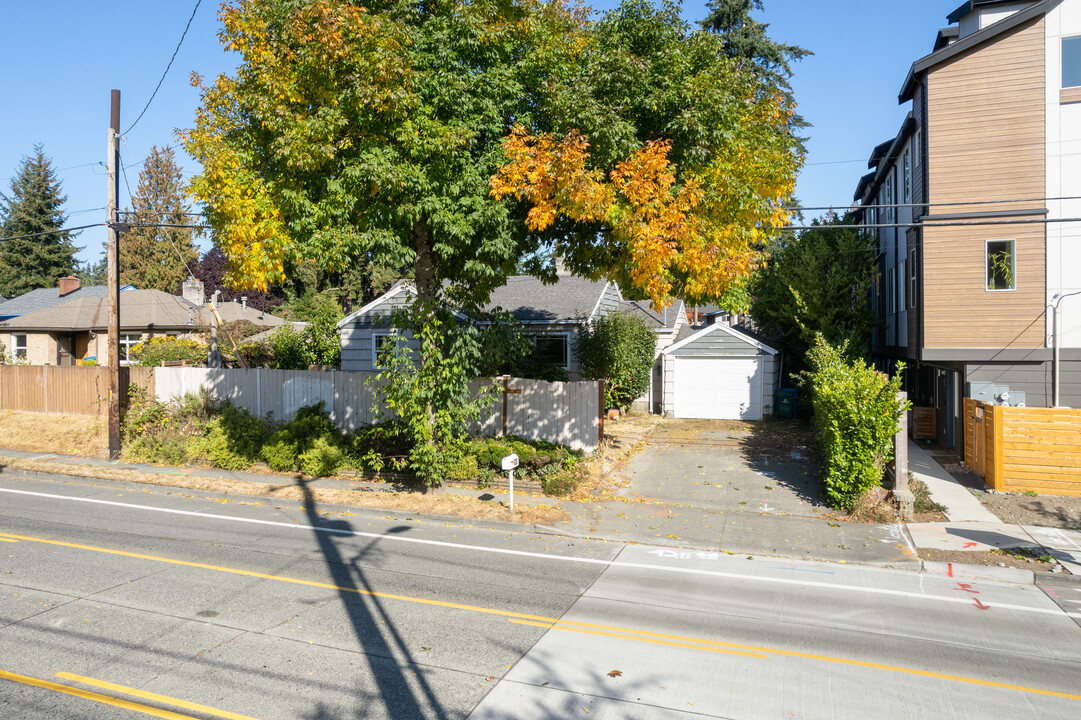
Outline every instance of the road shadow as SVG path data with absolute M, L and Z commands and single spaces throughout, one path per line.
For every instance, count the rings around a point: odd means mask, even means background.
M 316 503 L 306 482 L 298 479 L 297 484 L 304 496 L 303 506 L 310 525 L 316 528 L 314 536 L 359 646 L 367 661 L 370 673 L 388 718 L 427 718 L 446 719 L 448 715 L 425 677 L 426 669 L 417 664 L 381 600 L 369 583 L 359 561 L 377 546 L 378 538 L 358 549 L 350 546 L 347 557 L 338 544 L 344 537 L 357 538 L 350 524 L 342 520 L 329 520 L 319 515 Z M 310 719 L 341 717 L 323 706 L 318 706 Z M 389 530 L 401 532 L 411 529 L 404 526 Z

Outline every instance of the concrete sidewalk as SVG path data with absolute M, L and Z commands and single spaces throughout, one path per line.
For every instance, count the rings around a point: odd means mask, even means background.
M 945 469 L 917 444 L 910 440 L 908 448 L 909 458 L 909 469 L 913 476 L 927 484 L 932 499 L 948 509 L 944 512 L 951 522 L 969 522 L 1002 523 L 997 517 L 983 506 L 970 490 L 956 481 Z

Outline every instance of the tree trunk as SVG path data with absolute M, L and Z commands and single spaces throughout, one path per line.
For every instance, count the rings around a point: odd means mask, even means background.
M 416 261 L 415 278 L 418 296 L 422 306 L 427 306 L 437 299 L 440 291 L 440 280 L 436 267 L 436 260 L 432 246 L 431 233 L 426 218 L 422 215 L 414 225 L 413 233 L 415 242 Z

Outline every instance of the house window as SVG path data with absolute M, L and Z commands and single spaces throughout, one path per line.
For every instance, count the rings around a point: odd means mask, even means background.
M 12 360 L 27 360 L 27 334 L 14 334 L 12 337 Z
M 906 148 L 903 157 L 903 202 L 907 204 L 911 199 L 911 148 Z
M 391 332 L 376 332 L 372 334 L 372 367 L 376 368 L 380 367 L 379 356 L 386 351 L 393 352 L 396 345 L 395 340 L 395 333 Z
M 569 343 L 567 334 L 559 334 L 557 335 L 537 335 L 533 337 L 535 346 L 534 356 L 541 363 L 550 363 L 565 369 L 569 369 Z
M 1081 87 L 1081 36 L 1062 38 L 1062 88 Z
M 130 350 L 136 345 L 142 342 L 142 334 L 122 334 L 119 336 L 120 352 L 120 360 L 124 363 L 131 363 Z
M 921 136 L 920 131 L 917 130 L 913 135 L 912 146 L 912 150 L 913 166 L 921 164 L 922 160 L 920 143 L 921 141 Z
M 916 307 L 916 302 L 918 283 L 917 267 L 918 253 L 918 248 L 912 248 L 910 252 L 909 267 L 909 305 L 912 309 Z
M 986 242 L 986 286 L 988 291 L 1012 290 L 1016 289 L 1015 262 L 1015 240 L 995 240 Z
M 887 176 L 885 184 L 883 204 L 887 206 L 884 213 L 886 225 L 893 222 L 894 207 L 889 207 L 894 204 L 893 181 L 892 170 Z
M 905 295 L 906 287 L 905 283 L 906 275 L 906 262 L 903 258 L 898 261 L 896 286 L 897 290 L 897 302 L 898 312 L 904 311 L 907 306 Z

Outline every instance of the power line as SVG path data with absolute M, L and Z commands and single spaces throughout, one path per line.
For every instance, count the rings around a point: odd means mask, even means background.
M 185 38 L 197 11 L 201 3 L 201 0 L 197 0 L 195 6 L 169 62 L 149 100 L 130 127 L 121 134 L 125 135 L 133 129 L 141 119 L 153 101 L 173 63 Z
M 870 204 L 864 205 L 841 205 L 814 207 L 796 207 L 791 209 L 801 211 L 811 210 L 828 211 L 851 211 L 871 209 L 898 208 L 954 207 L 959 206 L 1047 202 L 1081 200 L 1081 196 L 1066 196 L 1062 197 L 1052 197 L 972 201 L 962 201 L 931 203 Z
M 106 226 L 108 224 L 103 222 L 87 225 L 61 229 L 28 234 L 8 237 L 0 237 L 0 241 L 4 241 L 13 240 L 65 233 L 96 227 Z

